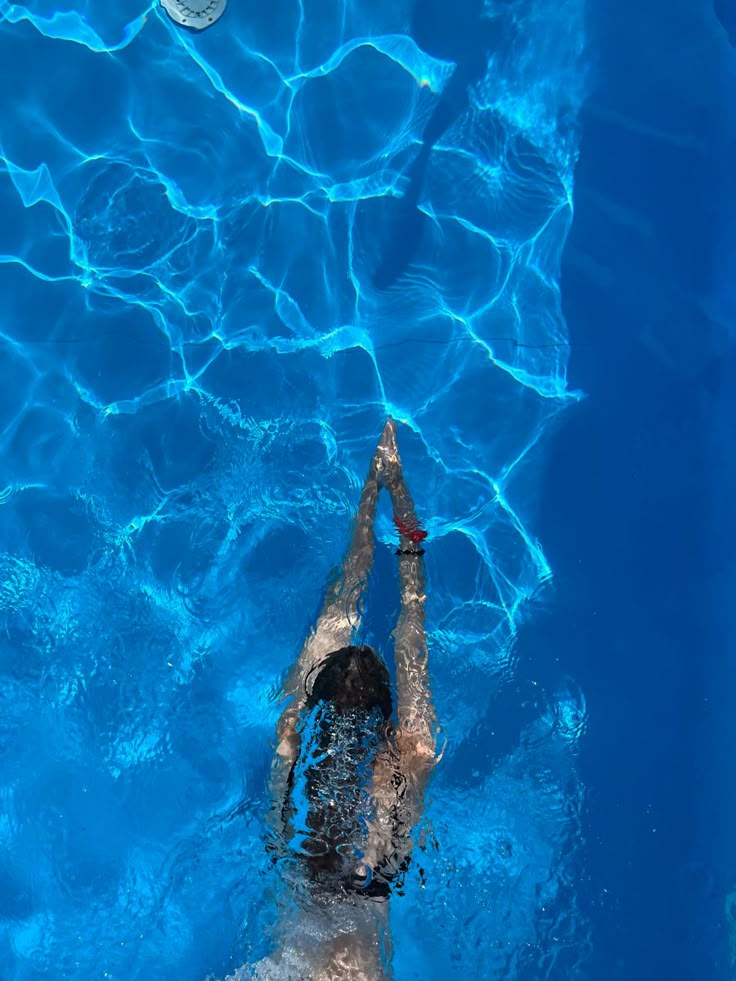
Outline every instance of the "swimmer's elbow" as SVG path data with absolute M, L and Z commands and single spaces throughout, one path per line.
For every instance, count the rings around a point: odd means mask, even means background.
M 417 757 L 420 764 L 423 768 L 432 769 L 441 759 L 441 752 L 438 752 L 435 740 L 431 739 L 428 742 L 420 741 L 417 746 L 416 751 Z
M 425 772 L 431 771 L 439 761 L 442 754 L 438 753 L 436 742 L 431 733 L 415 733 L 404 731 L 398 735 L 397 741 L 403 758 L 409 766 L 418 771 Z
M 297 754 L 299 741 L 296 729 L 296 720 L 292 712 L 287 711 L 282 716 L 277 725 L 277 739 L 276 752 L 280 757 L 291 758 Z

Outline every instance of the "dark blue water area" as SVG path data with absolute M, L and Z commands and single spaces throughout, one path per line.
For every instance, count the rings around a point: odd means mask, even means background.
M 281 866 L 266 851 L 269 773 L 282 677 L 298 653 L 345 547 L 370 457 L 387 414 L 397 418 L 405 472 L 429 534 L 427 622 L 433 689 L 445 750 L 432 780 L 405 886 L 390 902 L 393 977 L 410 979 L 732 979 L 736 954 L 732 648 L 734 324 L 733 115 L 726 96 L 736 80 L 729 8 L 564 2 L 230 2 L 221 20 L 201 34 L 176 27 L 157 4 L 0 3 L 0 368 L 0 978 L 304 978 L 305 933 Z M 384 500 L 376 523 L 377 551 L 361 638 L 389 657 L 397 607 L 394 528 Z
M 554 600 L 522 641 L 529 672 L 538 670 L 540 651 L 547 646 L 573 672 L 586 693 L 590 721 L 580 756 L 586 789 L 587 901 L 596 912 L 589 976 L 597 979 L 732 978 L 735 864 L 733 833 L 736 791 L 733 765 L 735 676 L 732 657 L 733 507 L 734 334 L 734 136 L 733 92 L 736 55 L 722 26 L 706 6 L 641 7 L 626 4 L 593 13 L 590 30 L 598 37 L 596 81 L 582 116 L 581 154 L 576 173 L 576 213 L 563 264 L 562 293 L 572 346 L 570 380 L 590 395 L 554 438 L 545 479 L 539 531 L 556 574 Z

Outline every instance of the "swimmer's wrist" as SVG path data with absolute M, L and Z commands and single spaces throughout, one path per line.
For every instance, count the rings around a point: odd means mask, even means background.
M 395 554 L 399 556 L 406 555 L 422 556 L 425 550 L 422 545 L 428 535 L 427 531 L 421 528 L 413 512 L 408 518 L 403 519 L 394 514 L 394 521 L 400 537 L 400 545 Z

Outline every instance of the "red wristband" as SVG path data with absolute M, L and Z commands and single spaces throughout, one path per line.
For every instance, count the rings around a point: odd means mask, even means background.
M 428 532 L 420 528 L 418 523 L 410 525 L 405 524 L 400 518 L 394 516 L 394 523 L 400 534 L 408 538 L 413 542 L 417 544 L 425 540 L 428 536 Z

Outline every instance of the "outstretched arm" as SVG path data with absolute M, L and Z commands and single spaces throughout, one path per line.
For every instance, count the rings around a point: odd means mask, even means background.
M 427 536 L 418 523 L 412 498 L 404 479 L 396 439 L 395 424 L 389 420 L 379 445 L 382 455 L 379 479 L 391 495 L 395 523 L 400 535 L 400 545 L 398 551 L 401 606 L 398 622 L 394 632 L 397 685 L 398 739 L 403 756 L 405 751 L 412 766 L 421 768 L 435 759 L 436 718 L 431 698 L 425 625 L 426 586 L 422 543 Z
M 399 873 L 407 861 L 412 848 L 412 833 L 422 814 L 426 786 L 432 767 L 437 760 L 436 749 L 437 722 L 431 697 L 425 629 L 425 575 L 422 543 L 427 535 L 419 526 L 410 492 L 405 483 L 396 441 L 395 424 L 389 420 L 379 445 L 379 482 L 390 492 L 400 543 L 398 552 L 401 604 L 400 614 L 394 633 L 397 688 L 397 728 L 394 740 L 395 752 L 382 753 L 375 761 L 372 789 L 374 809 L 364 853 L 364 862 L 376 872 L 389 878 Z
M 377 474 L 379 460 L 378 451 L 373 458 L 361 495 L 354 531 L 339 574 L 333 583 L 329 585 L 319 617 L 286 681 L 284 694 L 292 700 L 283 713 L 278 725 L 278 755 L 293 762 L 298 754 L 298 742 L 295 729 L 297 719 L 307 697 L 307 686 L 310 674 L 315 671 L 330 653 L 350 644 L 354 632 L 359 628 L 362 614 L 362 600 L 373 560 L 374 550 L 373 526 L 379 488 Z

